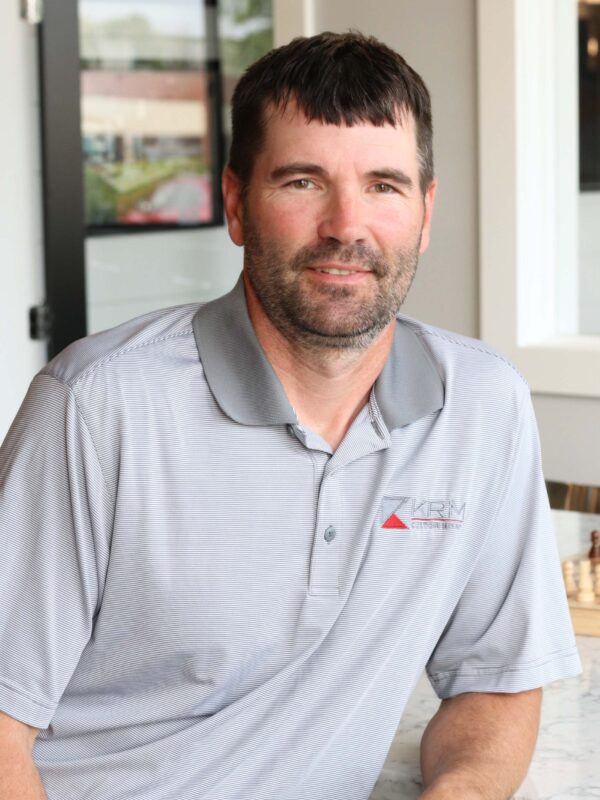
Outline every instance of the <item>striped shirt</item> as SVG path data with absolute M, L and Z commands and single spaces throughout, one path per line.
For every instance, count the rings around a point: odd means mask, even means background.
M 516 692 L 580 671 L 564 595 L 540 463 L 537 435 L 527 385 L 508 362 L 486 345 L 398 316 L 392 351 L 367 403 L 334 453 L 320 436 L 301 425 L 253 332 L 240 282 L 230 294 L 209 304 L 158 311 L 72 345 L 38 373 L 0 452 L 0 710 L 42 730 L 33 753 L 50 800 L 367 800 L 384 761 L 409 694 L 424 668 L 442 699 L 467 691 Z

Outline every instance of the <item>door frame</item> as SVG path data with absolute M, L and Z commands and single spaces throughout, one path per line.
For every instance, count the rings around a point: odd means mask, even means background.
M 177 231 L 219 226 L 224 223 L 220 181 L 212 180 L 214 217 L 211 222 L 184 226 L 172 225 L 109 227 L 101 231 L 85 227 L 83 157 L 74 160 L 74 154 L 81 153 L 80 62 L 78 0 L 58 0 L 45 5 L 43 18 L 38 31 L 44 251 L 45 304 L 42 308 L 44 324 L 38 334 L 47 338 L 48 358 L 52 358 L 72 342 L 87 335 L 85 264 L 85 241 L 87 235 L 124 235 L 141 233 Z M 203 4 L 206 22 L 207 54 L 205 65 L 208 74 L 209 130 L 211 152 L 215 160 L 214 176 L 220 175 L 224 162 L 221 73 L 217 21 L 218 0 L 197 0 Z

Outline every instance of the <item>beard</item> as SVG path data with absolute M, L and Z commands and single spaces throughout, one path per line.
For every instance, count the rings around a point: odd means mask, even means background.
M 316 245 L 303 247 L 290 257 L 278 244 L 262 237 L 246 212 L 244 226 L 244 266 L 257 298 L 270 321 L 289 342 L 310 349 L 366 349 L 396 316 L 411 286 L 417 267 L 421 235 L 412 247 L 395 250 L 388 259 L 364 244 L 343 245 L 332 239 Z M 339 264 L 359 265 L 371 273 L 363 285 L 337 286 L 333 284 L 310 282 L 307 271 L 311 266 L 331 260 Z

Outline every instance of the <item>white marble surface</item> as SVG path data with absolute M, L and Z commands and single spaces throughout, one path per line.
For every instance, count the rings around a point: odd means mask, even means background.
M 583 668 L 581 676 L 553 683 L 545 687 L 541 727 L 535 754 L 526 780 L 515 796 L 515 800 L 570 800 L 574 798 L 600 798 L 600 638 L 578 636 L 577 640 Z M 440 704 L 424 675 L 420 680 L 408 704 L 378 781 L 369 800 L 415 800 L 420 794 L 419 744 L 425 726 Z M 585 551 L 589 546 L 589 532 L 595 528 L 600 529 L 600 517 L 569 512 L 553 512 L 561 559 Z
M 589 551 L 591 540 L 590 534 L 594 530 L 600 530 L 600 515 L 587 514 L 569 511 L 555 510 L 552 513 L 557 535 L 559 553 L 561 560 L 574 556 L 585 554 Z
M 545 688 L 541 727 L 535 754 L 527 779 L 515 796 L 515 800 L 565 800 L 575 798 L 600 798 L 600 638 L 577 637 L 584 672 L 579 677 L 553 683 Z M 425 726 L 438 707 L 439 702 L 424 675 L 419 682 L 410 700 L 378 781 L 369 800 L 414 800 L 419 797 L 421 786 L 419 763 L 419 743 Z

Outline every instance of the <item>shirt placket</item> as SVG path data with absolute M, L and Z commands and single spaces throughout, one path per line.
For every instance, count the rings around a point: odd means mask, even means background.
M 344 546 L 344 538 L 349 535 L 349 521 L 344 515 L 344 500 L 342 486 L 343 469 L 352 462 L 389 446 L 390 438 L 384 422 L 370 403 L 368 410 L 352 427 L 343 442 L 333 455 L 327 456 L 323 453 L 311 453 L 315 467 L 316 514 L 313 547 L 310 568 L 308 594 L 312 596 L 336 599 L 340 594 L 340 548 Z
M 340 592 L 339 579 L 339 562 L 340 530 L 342 506 L 339 488 L 339 481 L 333 476 L 327 474 L 329 459 L 322 464 L 320 471 L 320 479 L 316 485 L 317 495 L 313 549 L 310 568 L 308 594 L 314 596 L 337 598 Z

